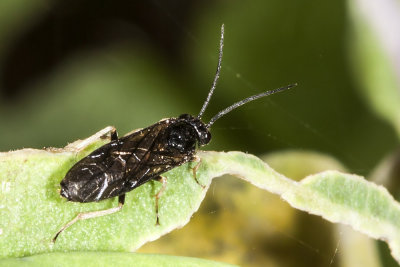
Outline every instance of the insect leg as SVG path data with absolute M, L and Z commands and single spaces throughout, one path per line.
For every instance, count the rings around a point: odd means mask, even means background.
M 204 190 L 205 186 L 200 183 L 197 178 L 197 171 L 201 164 L 201 158 L 195 155 L 193 159 L 193 162 L 197 162 L 197 164 L 192 168 L 193 174 L 193 176 L 197 184 L 199 184 Z
M 118 198 L 118 206 L 116 207 L 105 210 L 95 211 L 91 212 L 79 213 L 76 217 L 61 228 L 57 233 L 52 240 L 54 244 L 56 240 L 60 233 L 62 232 L 75 223 L 80 220 L 84 220 L 92 218 L 99 217 L 115 213 L 121 210 L 124 204 L 125 200 L 125 193 L 124 195 L 120 195 Z
M 159 199 L 165 190 L 166 188 L 167 182 L 167 178 L 162 176 L 158 176 L 158 177 L 153 180 L 155 180 L 162 183 L 162 187 L 155 196 L 156 202 L 155 201 L 156 213 L 156 217 L 157 215 L 156 221 L 156 225 L 159 225 L 159 215 L 158 213 L 159 209 L 159 205 L 158 203 Z
M 114 129 L 111 133 L 111 141 L 119 140 L 118 139 L 118 135 L 116 129 Z

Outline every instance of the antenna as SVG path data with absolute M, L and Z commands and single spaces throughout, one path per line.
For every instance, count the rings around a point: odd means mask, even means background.
M 217 120 L 231 111 L 247 103 L 260 98 L 286 90 L 291 88 L 297 86 L 297 83 L 290 85 L 272 90 L 267 91 L 256 95 L 251 96 L 247 98 L 235 103 L 216 114 L 208 123 L 205 127 L 210 128 L 213 123 Z
M 212 86 L 209 92 L 206 100 L 203 105 L 199 114 L 200 115 L 197 116 L 200 120 L 205 110 L 208 105 L 212 95 L 216 87 L 219 77 L 221 69 L 221 65 L 223 52 L 224 38 L 224 24 L 222 24 L 221 29 L 221 34 L 219 50 L 219 56 L 217 68 L 213 83 L 212 82 Z

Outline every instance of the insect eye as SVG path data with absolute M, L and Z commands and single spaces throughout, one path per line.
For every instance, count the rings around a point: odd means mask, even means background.
M 198 141 L 200 146 L 201 146 L 205 145 L 209 143 L 211 139 L 211 135 L 210 131 L 206 128 L 206 126 L 202 124 L 197 127 Z
M 204 145 L 208 144 L 210 142 L 211 138 L 211 134 L 208 130 L 204 132 L 199 137 L 199 145 L 203 146 Z

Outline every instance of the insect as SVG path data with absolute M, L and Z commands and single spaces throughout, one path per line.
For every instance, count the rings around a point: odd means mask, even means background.
M 184 114 L 176 118 L 170 118 L 162 120 L 146 128 L 138 130 L 119 139 L 115 130 L 112 134 L 111 142 L 99 148 L 75 164 L 67 173 L 65 177 L 61 182 L 61 195 L 70 201 L 83 203 L 100 201 L 118 196 L 118 206 L 110 209 L 83 213 L 79 214 L 59 230 L 52 241 L 55 242 L 60 233 L 78 221 L 108 215 L 120 211 L 124 204 L 126 193 L 152 180 L 162 181 L 162 188 L 156 195 L 156 212 L 157 216 L 156 223 L 159 224 L 158 211 L 158 200 L 166 186 L 166 178 L 160 175 L 187 162 L 195 161 L 199 162 L 193 169 L 193 175 L 197 182 L 196 171 L 201 161 L 196 156 L 196 147 L 208 144 L 211 139 L 210 128 L 218 119 L 233 110 L 249 102 L 293 87 L 298 84 L 290 85 L 251 96 L 232 105 L 219 112 L 207 123 L 202 122 L 201 118 L 214 92 L 220 74 L 223 50 L 224 32 L 224 25 L 222 25 L 217 69 L 211 88 L 199 114 L 195 116 Z

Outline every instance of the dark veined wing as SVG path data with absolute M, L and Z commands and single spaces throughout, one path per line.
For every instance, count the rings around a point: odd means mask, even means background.
M 75 164 L 69 171 L 61 183 L 61 194 L 69 200 L 79 202 L 91 202 L 109 198 L 121 195 L 150 180 L 156 177 L 160 174 L 170 169 L 187 161 L 180 159 L 181 163 L 176 158 L 168 156 L 168 152 L 165 149 L 165 131 L 173 119 L 161 121 L 144 129 L 139 130 L 121 138 L 113 141 L 99 148 L 83 159 Z
M 170 137 L 168 133 L 168 127 L 171 127 L 176 121 L 176 119 L 168 119 L 168 126 L 159 131 L 157 136 L 152 143 L 141 143 L 137 148 L 135 153 L 133 153 L 126 163 L 127 173 L 128 174 L 127 179 L 132 187 L 137 187 L 151 179 L 156 178 L 163 173 L 187 162 L 193 159 L 194 150 L 185 150 L 185 152 L 180 152 L 176 150 L 171 150 L 167 145 Z M 127 190 L 128 191 L 132 190 L 132 188 Z

